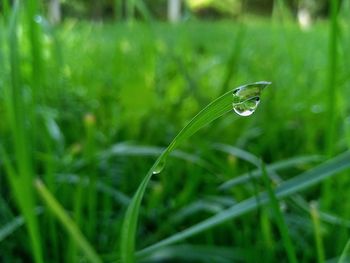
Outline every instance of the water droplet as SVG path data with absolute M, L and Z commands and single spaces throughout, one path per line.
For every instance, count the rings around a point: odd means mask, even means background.
M 314 106 L 313 104 L 311 108 L 311 112 L 312 112 L 316 114 L 318 114 L 324 112 L 324 107 L 322 105 L 316 104 Z
M 258 97 L 254 97 L 243 102 L 235 105 L 234 106 L 233 108 L 236 113 L 241 116 L 250 116 L 255 110 L 260 102 L 260 98 Z
M 154 174 L 158 174 L 164 169 L 166 161 L 164 160 L 160 160 L 160 161 L 153 170 L 152 174 L 153 173 Z
M 262 90 L 267 86 L 271 84 L 271 82 L 261 81 L 262 82 L 258 82 L 246 85 L 239 87 L 233 91 L 233 109 L 238 115 L 243 116 L 249 116 L 253 114 L 260 102 L 260 98 Z
M 34 17 L 34 21 L 39 24 L 41 24 L 43 21 L 43 17 L 41 15 L 37 15 Z

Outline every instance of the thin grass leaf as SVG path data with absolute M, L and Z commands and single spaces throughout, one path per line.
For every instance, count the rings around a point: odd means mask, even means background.
M 6 224 L 0 228 L 0 242 L 7 238 L 9 236 L 24 224 L 25 220 L 24 220 L 23 216 L 17 216 L 10 222 Z
M 272 173 L 268 175 L 275 180 L 281 184 L 282 180 L 276 173 L 277 170 L 284 169 L 295 166 L 302 165 L 312 162 L 318 162 L 324 159 L 324 157 L 317 155 L 312 155 L 308 156 L 301 156 L 295 157 L 271 164 L 265 167 L 269 173 Z M 229 145 L 221 144 L 215 144 L 214 147 L 216 149 L 238 157 L 251 163 L 256 166 L 259 166 L 258 161 L 258 157 L 250 153 L 239 148 L 233 147 Z M 257 169 L 249 173 L 245 174 L 232 179 L 226 182 L 219 187 L 220 190 L 225 190 L 232 187 L 246 182 L 262 175 L 261 169 Z M 322 211 L 318 211 L 321 220 L 330 224 L 334 224 L 343 226 L 349 228 L 350 226 L 350 221 Z M 299 207 L 303 209 L 305 212 L 309 213 L 309 204 L 300 196 L 295 196 L 290 199 Z
M 279 229 L 282 239 L 288 258 L 289 262 L 293 263 L 297 263 L 297 259 L 292 241 L 289 235 L 288 227 L 286 223 L 283 215 L 280 209 L 279 203 L 274 191 L 273 190 L 271 186 L 271 182 L 267 173 L 264 163 L 262 163 L 261 169 L 262 171 L 264 183 L 267 190 L 271 207 Z
M 112 197 L 118 203 L 124 206 L 128 205 L 130 202 L 130 198 L 123 193 L 102 182 L 102 181 L 97 180 L 96 183 L 96 189 Z M 82 178 L 79 176 L 75 174 L 58 174 L 56 177 L 57 181 L 59 182 L 71 184 L 82 184 L 86 186 L 91 182 L 88 180 L 83 180 L 88 178 Z
M 140 207 L 143 196 L 149 181 L 154 173 L 158 173 L 165 164 L 167 156 L 181 143 L 200 129 L 223 115 L 232 110 L 232 104 L 233 100 L 232 95 L 232 91 L 229 91 L 211 103 L 201 111 L 179 132 L 175 138 L 159 157 L 142 181 L 133 198 L 126 212 L 122 227 L 121 244 L 121 258 L 123 263 L 130 263 L 134 262 L 135 242 L 136 231 Z M 244 86 L 261 87 L 261 90 L 268 85 L 268 82 L 258 82 Z
M 93 263 L 102 263 L 102 261 L 97 254 L 93 248 L 86 239 L 83 235 L 80 230 L 73 221 L 66 213 L 63 208 L 40 180 L 36 178 L 35 182 L 35 186 L 41 198 L 45 201 L 47 206 L 65 228 L 68 233 L 80 248 L 86 256 L 87 260 Z
M 171 246 L 163 249 L 154 253 L 141 261 L 142 262 L 167 262 L 170 260 L 175 260 L 178 262 L 209 262 L 226 263 L 240 261 L 244 260 L 244 253 L 248 253 L 242 249 L 229 247 L 208 246 L 200 245 L 196 245 L 184 244 L 186 245 Z
M 325 261 L 324 250 L 324 246 L 323 246 L 321 229 L 320 222 L 319 213 L 317 208 L 317 204 L 314 202 L 313 201 L 310 205 L 310 212 L 313 224 L 315 241 L 316 244 L 317 256 L 318 263 L 324 263 Z
M 228 220 L 231 220 L 256 209 L 260 205 L 265 205 L 268 201 L 268 197 L 265 191 L 257 197 L 255 196 L 247 199 L 239 203 L 220 213 L 184 230 L 173 235 L 155 244 L 148 247 L 137 253 L 137 255 L 141 257 L 162 247 L 176 243 L 194 235 L 214 227 Z M 314 168 L 286 181 L 276 188 L 275 193 L 276 197 L 280 199 L 294 194 L 323 181 L 329 177 L 333 176 L 342 171 L 350 167 L 350 152 L 346 152 Z
M 350 262 L 350 238 L 345 246 L 343 251 L 339 259 L 338 263 L 346 263 Z
M 16 217 L 11 220 L 11 221 L 0 228 L 0 242 L 1 242 L 6 239 L 6 238 L 12 234 L 19 228 L 24 225 L 25 221 L 24 217 L 22 216 L 16 216 Z M 42 214 L 43 210 L 41 207 L 37 207 L 37 208 L 35 211 L 36 215 L 38 215 Z
M 249 152 L 239 148 L 224 144 L 215 144 L 213 145 L 214 149 L 239 157 L 241 159 L 253 164 L 254 165 L 258 167 L 260 166 L 260 160 L 254 155 Z
M 338 48 L 339 36 L 338 13 L 340 0 L 330 0 L 330 6 L 331 18 L 329 23 L 329 27 L 328 67 L 327 72 L 328 70 L 327 83 L 328 95 L 326 98 L 328 99 L 327 103 L 328 111 L 328 129 L 327 136 L 326 151 L 329 156 L 333 155 L 335 148 L 335 139 L 337 128 L 337 122 L 338 120 L 337 115 L 338 97 L 339 90 L 337 82 L 338 70 L 339 46 Z M 330 186 L 326 184 L 326 191 L 330 191 Z
M 295 157 L 270 164 L 266 166 L 267 171 L 270 172 L 281 170 L 289 168 L 314 162 L 318 162 L 324 159 L 322 156 L 318 155 L 312 155 L 308 156 L 301 156 Z M 221 185 L 219 187 L 220 190 L 226 190 L 240 184 L 244 183 L 248 181 L 252 178 L 260 177 L 261 176 L 261 172 L 258 168 L 249 173 L 244 174 L 227 181 Z M 238 154 L 238 152 L 224 151 L 230 154 Z M 225 150 L 222 147 L 221 150 Z M 237 155 L 237 156 L 241 158 L 241 156 Z
M 322 221 L 323 222 L 334 225 L 342 226 L 343 227 L 350 228 L 350 220 L 345 219 L 335 215 L 321 211 L 318 211 L 318 215 L 319 217 Z M 309 203 L 306 202 L 303 198 L 299 196 L 296 196 L 292 198 L 292 201 L 300 208 L 305 212 L 308 214 L 309 214 Z
M 150 146 L 134 145 L 129 143 L 120 143 L 113 145 L 110 149 L 105 151 L 100 154 L 100 159 L 105 159 L 109 158 L 113 156 L 153 156 L 157 157 L 157 156 L 161 155 L 165 148 L 161 147 Z M 209 165 L 203 160 L 196 155 L 190 154 L 179 150 L 175 150 L 168 155 L 173 157 L 193 163 L 205 168 L 209 169 Z

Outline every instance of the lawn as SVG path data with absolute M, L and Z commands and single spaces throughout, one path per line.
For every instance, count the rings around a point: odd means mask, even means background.
M 348 262 L 350 229 L 349 169 L 350 123 L 350 48 L 349 21 L 339 17 L 339 28 L 330 27 L 328 21 L 319 21 L 306 32 L 293 22 L 251 17 L 242 21 L 206 21 L 190 20 L 174 25 L 160 22 L 140 23 L 96 23 L 68 20 L 58 27 L 51 27 L 43 17 L 37 16 L 33 23 L 26 23 L 29 10 L 15 10 L 1 17 L 0 36 L 0 215 L 0 262 L 7 262 L 134 262 L 141 262 Z M 233 90 L 239 86 L 258 81 L 273 82 L 262 91 L 259 106 L 251 116 L 243 117 L 233 113 L 231 100 Z M 177 135 L 176 149 L 165 149 Z M 186 128 L 180 132 L 190 122 L 193 128 L 186 135 Z M 145 177 L 143 197 L 139 188 Z

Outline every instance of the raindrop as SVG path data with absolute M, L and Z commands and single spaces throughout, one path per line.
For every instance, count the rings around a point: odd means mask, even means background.
M 39 24 L 41 24 L 43 21 L 43 17 L 41 15 L 37 15 L 34 17 L 34 21 Z
M 256 109 L 260 102 L 260 98 L 262 90 L 267 86 L 271 84 L 271 82 L 261 81 L 262 82 L 258 82 L 242 86 L 238 88 L 233 91 L 233 109 L 238 115 L 243 116 L 249 116 L 254 113 Z
M 250 116 L 255 110 L 260 102 L 260 98 L 259 97 L 256 97 L 249 99 L 241 103 L 234 105 L 233 108 L 236 113 L 241 116 Z
M 166 161 L 164 160 L 160 160 L 156 166 L 153 170 L 153 172 L 151 173 L 155 174 L 159 174 L 164 169 Z

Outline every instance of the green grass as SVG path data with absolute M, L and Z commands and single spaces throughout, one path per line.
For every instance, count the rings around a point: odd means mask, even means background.
M 281 24 L 257 18 L 245 19 L 236 24 L 229 21 L 209 22 L 191 20 L 177 25 L 154 22 L 147 24 L 138 23 L 96 24 L 69 19 L 57 28 L 50 27 L 45 20 L 33 23 L 31 19 L 39 7 L 35 1 L 28 1 L 29 5 L 9 9 L 1 16 L 0 35 L 0 197 L 0 262 L 116 262 L 122 260 L 128 262 L 190 262 L 271 262 L 344 262 L 349 251 L 350 213 L 348 170 L 350 164 L 348 130 L 350 84 L 349 73 L 349 24 L 342 16 L 337 17 L 339 29 L 336 45 L 327 21 L 320 21 L 306 33 L 290 22 Z M 263 92 L 261 103 L 255 113 L 247 118 L 228 113 L 224 118 L 215 119 L 232 108 L 230 91 L 239 85 L 267 79 L 274 84 Z M 152 170 L 162 165 L 165 154 L 167 159 L 161 173 L 152 176 Z M 266 163 L 266 173 L 262 172 L 259 159 Z M 315 201 L 321 204 L 319 208 L 310 207 Z M 330 61 L 336 61 L 338 66 L 335 70 Z M 266 174 L 274 184 L 266 183 Z M 204 107 L 217 99 L 209 108 Z

